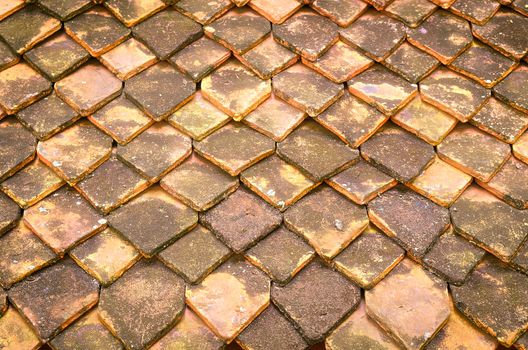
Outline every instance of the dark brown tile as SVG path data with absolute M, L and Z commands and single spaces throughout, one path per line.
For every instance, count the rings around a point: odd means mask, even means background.
M 12 228 L 15 227 L 20 218 L 21 214 L 20 208 L 18 207 L 16 203 L 11 200 L 8 196 L 3 193 L 0 193 L 0 236 L 4 234 Z
M 0 123 L 0 181 L 2 181 L 13 175 L 31 161 L 35 156 L 36 143 L 37 141 L 34 136 L 13 118 L 10 118 Z
M 495 96 L 507 103 L 513 107 L 520 110 L 525 113 L 528 113 L 528 91 L 524 87 L 528 82 L 528 66 L 520 66 L 511 73 L 501 82 L 492 89 Z
M 512 260 L 511 263 L 513 266 L 526 274 L 528 273 L 528 242 L 524 242 L 518 250 L 517 254 L 515 256 Z
M 412 83 L 417 83 L 439 66 L 439 61 L 435 58 L 420 50 L 406 42 L 405 42 L 397 48 L 383 63 L 388 68 Z
M 279 24 L 283 22 L 298 10 L 302 5 L 301 3 L 296 0 L 251 0 L 248 4 L 250 7 L 270 21 L 270 22 Z
M 329 0 L 316 0 L 311 3 L 311 7 L 322 15 L 327 17 L 337 24 L 342 27 L 347 27 L 363 13 L 367 8 L 367 4 L 359 0 L 347 0 L 343 1 Z
M 372 5 L 375 9 L 379 11 L 384 9 L 386 7 L 391 3 L 394 1 L 392 0 L 366 0 L 364 1 Z
M 43 10 L 62 21 L 66 21 L 90 8 L 93 4 L 93 2 L 89 0 L 40 0 L 38 3 Z
M 207 25 L 222 15 L 235 5 L 229 0 L 212 1 L 206 0 L 181 0 L 176 2 L 175 7 L 178 11 L 191 18 L 202 25 Z
M 20 57 L 12 51 L 10 47 L 4 42 L 0 40 L 0 71 L 10 67 L 16 64 L 20 61 Z
M 401 21 L 408 26 L 415 29 L 420 24 L 437 9 L 436 5 L 432 2 L 428 0 L 395 0 L 385 8 L 385 13 L 390 16 L 395 18 Z
M 111 50 L 100 56 L 100 62 L 104 65 L 121 80 L 126 80 L 144 70 L 157 62 L 156 56 L 150 52 L 148 48 L 140 42 L 133 38 L 127 40 Z
M 125 2 L 117 0 L 105 0 L 105 6 L 123 23 L 128 27 L 131 27 L 146 19 L 167 6 L 162 0 L 129 0 Z
M 492 0 L 456 0 L 450 8 L 451 12 L 476 24 L 483 24 L 493 17 L 494 14 L 498 11 L 500 7 L 500 3 Z
M 526 16 L 528 16 L 528 2 L 527 4 L 526 0 L 514 0 L 511 5 L 513 9 Z M 525 339 L 525 344 L 526 342 L 528 339 Z M 527 338 L 528 338 L 528 336 L 524 337 Z M 528 344 L 527 345 L 524 346 L 527 346 Z

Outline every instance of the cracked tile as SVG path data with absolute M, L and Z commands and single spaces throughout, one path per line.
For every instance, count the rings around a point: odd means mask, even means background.
M 395 18 L 401 21 L 408 26 L 415 29 L 418 26 L 438 8 L 432 1 L 426 0 L 395 0 L 385 8 L 385 13 L 390 16 Z
M 12 201 L 8 196 L 1 192 L 0 193 L 0 237 L 12 228 L 15 227 L 21 216 L 21 212 L 20 209 L 15 202 Z
M 58 18 L 62 21 L 66 21 L 83 12 L 90 8 L 94 4 L 89 0 L 40 0 L 38 3 L 45 11 Z
M 525 113 L 528 113 L 528 93 L 524 87 L 528 82 L 528 66 L 520 66 L 511 73 L 502 81 L 493 88 L 493 92 L 495 96 L 515 108 Z
M 208 276 L 198 285 L 187 288 L 186 295 L 187 303 L 220 338 L 229 343 L 270 304 L 270 282 L 266 275 L 240 257 L 234 257 L 226 262 Z
M 250 7 L 268 20 L 273 23 L 279 24 L 283 22 L 297 11 L 302 5 L 298 1 L 294 0 L 251 0 L 248 4 Z
M 528 179 L 528 166 L 514 157 L 510 157 L 508 161 L 504 165 L 490 181 L 486 183 L 478 181 L 479 185 L 480 185 L 507 203 L 516 208 L 521 210 L 528 209 L 528 189 L 526 186 Z
M 364 13 L 368 5 L 359 0 L 347 0 L 343 1 L 329 0 L 315 0 L 310 4 L 313 9 L 342 27 L 347 27 L 360 16 Z
M 107 0 L 104 5 L 123 23 L 128 27 L 131 27 L 146 19 L 164 8 L 166 5 L 162 0 L 128 0 L 124 1 L 114 0 Z
M 99 311 L 99 317 L 105 326 L 124 343 L 128 349 L 140 349 L 148 347 L 158 340 L 182 318 L 185 307 L 185 284 L 183 280 L 159 262 L 155 260 L 149 261 L 142 260 L 129 270 L 117 281 L 108 287 L 103 287 L 100 294 Z
M 131 38 L 111 50 L 100 56 L 100 62 L 104 65 L 121 80 L 126 80 L 144 70 L 157 62 L 156 56 L 149 51 L 147 47 L 140 42 L 133 38 Z
M 528 164 L 528 133 L 525 132 L 512 146 L 513 153 L 515 157 Z
M 178 11 L 191 18 L 202 25 L 206 25 L 217 19 L 234 6 L 234 4 L 229 0 L 221 0 L 212 2 L 208 0 L 178 0 L 174 6 Z
M 384 193 L 370 202 L 368 208 L 368 214 L 371 221 L 374 224 L 390 237 L 397 241 L 408 253 L 414 260 L 421 260 L 428 250 L 441 234 L 445 232 L 450 226 L 449 211 L 414 192 L 402 186 L 398 186 Z
M 0 123 L 0 181 L 3 181 L 13 175 L 27 164 L 33 160 L 35 156 L 36 140 L 34 136 L 13 118 L 8 118 L 8 119 Z
M 389 69 L 401 76 L 408 81 L 412 83 L 417 83 L 430 73 L 440 65 L 439 61 L 435 58 L 420 50 L 406 42 L 405 42 L 397 48 L 393 53 L 391 53 L 383 63 Z
M 5 350 L 17 350 L 22 349 L 35 350 L 40 347 L 41 343 L 38 337 L 32 328 L 14 307 L 10 307 L 0 319 L 0 345 Z

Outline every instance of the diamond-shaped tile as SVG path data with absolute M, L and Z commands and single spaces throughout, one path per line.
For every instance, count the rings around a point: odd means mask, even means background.
M 486 189 L 517 209 L 528 209 L 528 189 L 526 185 L 528 178 L 528 166 L 514 157 L 511 157 L 491 180 L 486 183 L 479 181 L 479 184 Z
M 5 43 L 3 41 L 1 42 L 0 43 L 0 70 L 3 70 L 12 66 L 16 64 L 20 61 L 20 57 L 12 51 L 10 47 Z
M 19 220 L 21 214 L 20 209 L 15 202 L 14 202 L 7 196 L 4 193 L 0 192 L 0 236 L 15 226 Z
M 348 313 L 357 307 L 360 301 L 360 289 L 340 274 L 324 265 L 321 261 L 315 260 L 300 272 L 291 282 L 284 286 L 274 284 L 270 294 L 275 305 L 292 320 L 303 336 L 310 343 L 316 343 L 321 341 Z
M 473 34 L 480 40 L 502 53 L 516 60 L 520 60 L 528 51 L 528 38 L 523 34 L 528 27 L 528 19 L 520 14 L 503 9 L 498 12 L 484 25 L 473 25 Z
M 334 259 L 334 263 L 337 269 L 364 289 L 371 289 L 385 277 L 404 257 L 405 251 L 392 240 L 379 231 L 372 227 L 369 227 Z
M 199 225 L 158 254 L 158 257 L 163 263 L 183 277 L 188 282 L 194 284 L 199 282 L 213 271 L 231 255 L 231 252 L 211 231 Z
M 282 218 L 281 213 L 251 192 L 243 188 L 240 188 L 225 200 L 213 208 L 201 215 L 200 222 L 205 226 L 212 230 L 221 240 L 233 250 L 238 253 L 243 251 L 271 232 L 280 225 Z
M 25 63 L 19 63 L 0 72 L 0 107 L 8 114 L 14 114 L 36 101 L 50 93 L 52 88 L 51 83 L 28 65 Z
M 55 83 L 55 90 L 58 95 L 81 115 L 86 116 L 90 115 L 116 97 L 121 93 L 122 86 L 122 82 L 113 75 L 113 74 L 98 63 L 90 62 L 66 77 Z
M 118 231 L 138 249 L 142 255 L 150 258 L 194 227 L 198 220 L 196 212 L 171 196 L 157 186 L 146 191 L 125 205 L 114 211 L 108 217 L 109 225 Z
M 243 119 L 244 123 L 254 129 L 278 142 L 283 140 L 305 119 L 306 115 L 303 111 L 299 110 L 280 99 L 276 98 L 273 93 L 271 96 Z
M 345 1 L 337 0 L 316 0 L 311 3 L 312 8 L 321 14 L 329 18 L 340 26 L 343 27 L 347 27 L 355 20 L 366 10 L 368 5 L 359 0 L 343 0 Z
M 197 153 L 209 160 L 233 176 L 237 175 L 244 170 L 269 155 L 273 154 L 275 147 L 275 143 L 267 137 L 239 123 L 231 123 L 218 130 L 201 141 L 194 141 L 194 148 Z
M 151 16 L 155 13 L 163 9 L 166 5 L 162 0 L 128 0 L 124 1 L 116 0 L 105 0 L 105 6 L 123 23 L 128 27 L 131 27 Z
M 295 130 L 292 134 L 277 145 L 277 154 L 290 163 L 300 168 L 313 180 L 318 182 L 337 173 L 347 166 L 357 162 L 359 155 L 358 151 L 348 147 L 334 135 L 318 124 L 312 121 L 308 121 Z
M 510 155 L 510 146 L 504 143 L 474 127 L 466 124 L 459 124 L 437 147 L 437 152 L 441 159 L 484 182 L 489 181 L 494 174 L 498 171 Z
M 162 178 L 160 182 L 161 187 L 187 205 L 198 211 L 205 211 L 222 200 L 238 188 L 238 180 L 223 171 L 214 165 L 204 160 L 200 157 L 193 153 L 186 161 Z
M 8 288 L 15 283 L 45 266 L 51 263 L 56 259 L 56 254 L 37 238 L 34 234 L 24 223 L 20 222 L 16 227 L 0 238 L 0 283 L 4 288 Z
M 26 3 L 25 2 L 24 0 L 7 0 L 1 3 L 0 6 L 0 20 L 2 20 L 19 10 L 24 7 Z
M 54 82 L 59 80 L 76 69 L 90 58 L 90 54 L 81 46 L 72 39 L 64 32 L 61 32 L 45 42 L 32 49 L 24 54 L 24 58 L 34 67 L 38 70 L 50 80 Z
M 373 10 L 369 10 L 345 29 L 340 29 L 340 36 L 345 42 L 361 50 L 369 57 L 379 62 L 387 58 L 392 51 L 402 43 L 406 35 L 404 25 L 398 21 L 391 18 L 380 12 Z
M 152 183 L 156 182 L 190 155 L 192 151 L 192 146 L 190 138 L 175 129 L 166 123 L 156 123 L 141 134 L 125 146 L 118 145 L 116 155 L 124 162 L 135 169 L 141 174 L 149 179 Z
M 45 11 L 58 18 L 62 21 L 66 21 L 93 6 L 93 2 L 89 0 L 39 0 L 38 3 Z
M 150 118 L 128 99 L 122 95 L 115 99 L 93 114 L 88 116 L 88 119 L 100 129 L 109 135 L 121 145 L 125 145 L 153 124 L 155 121 Z
M 13 50 L 19 54 L 22 54 L 57 31 L 61 28 L 61 22 L 57 19 L 50 16 L 41 11 L 37 6 L 27 6 L 1 21 L 0 26 L 0 35 Z
M 264 40 L 271 30 L 271 25 L 265 18 L 246 8 L 237 8 L 230 11 L 220 18 L 209 24 L 204 27 L 204 34 L 223 45 L 234 52 L 240 55 L 246 52 Z
M 337 25 L 327 18 L 306 9 L 302 9 L 283 23 L 273 25 L 273 33 L 274 39 L 291 50 L 305 58 L 312 61 L 318 58 L 328 50 L 339 39 L 338 29 Z
M 221 110 L 232 117 L 235 120 L 239 121 L 270 96 L 271 92 L 271 80 L 262 80 L 242 64 L 235 59 L 231 59 L 201 81 L 201 91 L 203 96 Z
M 528 133 L 525 132 L 513 145 L 512 148 L 514 156 L 526 163 L 528 164 Z
M 231 53 L 227 48 L 204 36 L 203 37 L 192 43 L 171 57 L 169 61 L 174 64 L 177 68 L 191 78 L 194 82 L 198 82 L 208 74 L 214 70 L 230 57 Z
M 424 270 L 417 264 L 408 259 L 404 259 L 393 271 L 373 289 L 365 292 L 367 314 L 388 331 L 408 349 L 421 349 L 428 341 L 446 322 L 450 314 L 449 298 L 446 283 Z
M 185 308 L 185 284 L 183 280 L 159 262 L 155 260 L 148 261 L 142 260 L 129 270 L 117 281 L 108 287 L 102 288 L 99 305 L 99 319 L 130 349 L 140 349 L 147 348 L 160 338 L 181 319 Z
M 397 48 L 383 63 L 386 66 L 391 70 L 400 75 L 411 83 L 417 83 L 434 70 L 440 64 L 437 59 L 420 50 L 406 42 L 405 42 Z
M 26 208 L 34 204 L 47 196 L 62 186 L 65 182 L 59 177 L 48 167 L 40 161 L 36 159 L 23 169 L 0 184 L 0 188 L 15 201 L 22 208 Z
M 64 259 L 59 262 L 33 275 L 31 279 L 27 279 L 11 288 L 9 292 L 9 299 L 31 324 L 41 339 L 46 340 L 50 339 L 98 302 L 99 286 L 97 281 L 88 275 L 70 259 Z M 45 290 L 45 295 L 41 292 Z
M 390 16 L 395 18 L 401 21 L 409 27 L 414 28 L 421 24 L 421 23 L 437 9 L 436 5 L 432 2 L 428 0 L 395 0 L 385 8 L 385 13 Z
M 137 25 L 133 29 L 133 33 L 136 39 L 142 42 L 160 59 L 166 59 L 189 44 L 202 36 L 202 29 L 200 25 L 189 18 L 172 9 L 168 9 L 154 15 L 145 21 Z
M 511 346 L 520 335 L 525 332 L 528 327 L 528 303 L 528 277 L 509 268 L 502 264 L 488 255 L 469 277 L 465 284 L 459 287 L 451 286 L 452 294 L 456 307 L 467 317 L 489 333 L 498 339 L 501 344 L 507 347 Z
M 221 0 L 212 2 L 208 0 L 178 0 L 174 6 L 179 11 L 202 25 L 207 25 L 222 15 L 235 5 L 229 0 Z
M 50 167 L 63 179 L 69 183 L 73 184 L 81 180 L 88 174 L 94 170 L 109 157 L 112 149 L 112 139 L 100 131 L 89 122 L 84 119 L 78 123 L 56 135 L 52 138 L 45 141 L 41 141 L 37 147 L 37 152 L 40 160 Z
M 521 244 L 527 236 L 526 227 L 528 224 L 528 212 L 516 209 L 503 202 L 490 193 L 475 185 L 473 185 L 464 191 L 464 192 L 450 208 L 451 216 L 454 226 L 457 232 L 489 252 L 495 255 L 505 262 L 510 261 Z
M 133 38 L 131 38 L 111 50 L 100 56 L 100 61 L 121 80 L 126 80 L 142 71 L 157 62 L 156 56 L 149 51 L 147 47 L 140 42 Z
M 10 307 L 0 319 L 0 345 L 3 349 L 7 350 L 30 349 L 36 349 L 40 347 L 41 343 L 39 339 L 32 328 L 14 307 Z M 21 4 L 24 4 L 23 0 Z
M 355 204 L 338 193 L 329 187 L 324 186 L 317 189 L 301 200 L 285 212 L 284 217 L 284 221 L 287 227 L 294 232 L 305 238 L 321 257 L 330 260 L 341 251 L 363 231 L 368 226 L 368 219 L 365 208 Z
M 394 238 L 401 246 L 405 248 L 410 256 L 416 260 L 420 260 L 439 236 L 447 230 L 450 225 L 449 211 L 414 192 L 402 186 L 398 186 L 384 193 L 370 202 L 368 208 L 369 220 L 389 236 Z
M 283 22 L 298 10 L 302 5 L 302 4 L 295 0 L 251 0 L 248 4 L 250 7 L 270 21 L 270 22 L 279 24 Z
M 528 82 L 528 66 L 520 66 L 511 73 L 501 82 L 492 89 L 495 96 L 509 104 L 513 107 L 522 111 L 528 114 L 528 91 L 524 88 Z
M 186 297 L 188 304 L 220 338 L 229 343 L 270 304 L 270 282 L 266 275 L 240 257 L 234 257 L 226 262 L 208 276 L 198 285 L 187 288 Z
M 10 118 L 0 123 L 0 182 L 11 176 L 31 161 L 35 155 L 36 141 L 35 137 L 13 118 Z

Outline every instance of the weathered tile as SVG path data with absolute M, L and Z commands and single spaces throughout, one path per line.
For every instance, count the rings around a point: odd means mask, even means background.
M 142 260 L 129 270 L 117 281 L 108 287 L 102 288 L 99 305 L 99 317 L 106 327 L 123 342 L 128 349 L 140 349 L 147 348 L 159 339 L 182 318 L 185 307 L 185 284 L 183 280 L 159 262 L 155 260 L 148 261 Z
M 37 6 L 29 5 L 18 11 L 1 21 L 0 26 L 0 35 L 13 50 L 19 54 L 22 54 L 57 31 L 61 28 L 61 21 L 50 16 L 41 11 Z
M 232 175 L 236 176 L 241 172 L 262 159 L 274 153 L 275 143 L 271 139 L 239 123 L 230 123 L 200 141 L 194 141 L 194 148 L 196 152 Z
M 401 21 L 408 26 L 414 28 L 421 24 L 421 23 L 437 9 L 436 5 L 432 2 L 428 0 L 395 0 L 385 8 L 385 13 L 390 16 L 395 18 Z
M 246 349 L 257 350 L 275 349 L 280 350 L 303 350 L 309 346 L 306 342 L 295 328 L 280 312 L 275 306 L 270 305 L 237 337 L 236 342 Z
M 302 199 L 284 213 L 284 221 L 287 228 L 305 238 L 320 256 L 325 259 L 330 260 L 340 252 L 354 240 L 368 225 L 368 218 L 365 208 L 357 205 L 339 194 L 331 188 L 325 186 L 317 189 Z
M 364 1 L 370 4 L 379 11 L 383 10 L 386 7 L 391 3 L 394 1 L 392 0 L 366 0 Z
M 304 268 L 287 286 L 273 285 L 271 292 L 271 297 L 274 303 L 296 326 L 306 340 L 310 343 L 316 343 L 322 341 L 327 334 L 347 315 L 358 306 L 360 299 L 360 289 L 337 272 L 327 267 L 320 260 L 316 260 Z
M 435 4 L 445 9 L 447 9 L 457 0 L 428 0 Z M 502 1 L 510 1 L 508 0 L 499 0 L 499 2 Z
M 174 64 L 177 68 L 191 78 L 195 82 L 199 82 L 203 78 L 214 70 L 230 57 L 230 52 L 227 48 L 204 36 L 203 36 L 180 51 L 170 58 L 169 61 Z
M 302 4 L 295 0 L 251 0 L 248 4 L 249 6 L 261 15 L 273 23 L 279 24 L 283 22 L 298 10 L 302 5 Z
M 405 27 L 402 23 L 389 17 L 382 13 L 374 10 L 369 10 L 346 28 L 340 30 L 341 39 L 347 43 L 362 50 L 367 56 L 379 62 L 387 58 L 392 51 L 402 43 L 406 36 Z
M 369 227 L 335 258 L 333 262 L 336 269 L 348 277 L 364 289 L 371 289 L 385 277 L 405 256 L 405 251 L 392 240 L 379 231 L 372 227 Z
M 340 41 L 338 41 L 324 54 L 316 60 L 312 62 L 303 58 L 302 59 L 303 63 L 329 79 L 337 83 L 342 83 L 350 79 L 354 76 L 362 72 L 374 64 L 374 62 L 357 50 Z
M 404 259 L 397 267 L 373 289 L 365 292 L 366 308 L 367 314 L 397 339 L 406 349 L 420 349 L 440 330 L 447 320 L 450 314 L 449 296 L 446 283 L 424 270 L 417 264 L 408 259 Z
M 8 196 L 1 192 L 0 193 L 0 237 L 4 234 L 9 230 L 14 227 L 15 227 L 21 215 L 20 209 L 15 202 L 12 201 Z
M 198 216 L 196 212 L 171 196 L 157 186 L 146 191 L 125 205 L 112 212 L 108 217 L 109 225 L 120 233 L 128 240 L 146 257 L 150 258 L 166 247 L 195 226 L 198 220 Z
M 496 256 L 503 261 L 510 261 L 514 256 L 517 250 L 526 237 L 527 233 L 525 228 L 528 224 L 528 212 L 516 209 L 503 202 L 490 193 L 475 185 L 471 185 L 450 208 L 451 216 L 453 224 L 457 232 L 463 236 Z
M 396 185 L 397 181 L 389 176 L 378 170 L 364 161 L 360 161 L 350 167 L 326 180 L 327 183 L 339 192 L 358 204 L 365 204 L 377 196 Z
M 20 222 L 17 226 L 0 238 L 0 283 L 2 287 L 7 288 L 38 270 L 51 263 L 56 259 L 56 254 L 43 243 L 33 233 L 24 223 Z
M 226 262 L 208 276 L 198 285 L 186 288 L 186 302 L 220 338 L 229 343 L 270 304 L 270 282 L 266 275 L 240 257 L 234 257 Z
M 94 170 L 109 157 L 112 149 L 112 139 L 100 131 L 88 121 L 82 120 L 48 140 L 39 142 L 37 148 L 37 152 L 40 160 L 53 169 L 59 176 L 70 184 L 74 184 L 82 179 Z
M 208 0 L 178 0 L 174 6 L 182 13 L 203 25 L 207 25 L 228 11 L 228 10 L 235 5 L 229 0 L 221 0 L 212 2 Z
M 528 51 L 528 37 L 522 34 L 528 29 L 528 19 L 520 14 L 504 9 L 498 11 L 485 25 L 473 25 L 473 34 L 480 40 L 502 53 L 516 60 L 520 60 Z
M 501 82 L 492 89 L 495 96 L 509 104 L 513 107 L 522 111 L 528 114 L 528 91 L 524 88 L 528 82 L 528 66 L 520 66 L 511 73 Z
M 268 79 L 295 63 L 298 59 L 298 55 L 297 55 L 275 41 L 271 35 L 262 42 L 242 55 L 235 55 L 241 62 L 249 68 L 262 79 Z
M 211 230 L 228 246 L 237 253 L 241 252 L 253 245 L 280 225 L 282 218 L 280 212 L 248 190 L 244 188 L 240 188 L 225 200 L 213 208 L 201 215 L 200 222 Z
M 65 251 L 94 234 L 102 230 L 106 225 L 106 221 L 97 211 L 73 189 L 68 187 L 64 187 L 26 210 L 23 217 L 25 224 L 40 238 L 58 254 L 63 255 Z
M 461 121 L 466 122 L 472 118 L 490 97 L 490 91 L 473 81 L 459 74 L 445 68 L 439 68 L 430 75 L 420 82 L 420 93 L 423 100 L 448 113 L 455 117 Z
M 118 145 L 116 155 L 124 162 L 135 169 L 141 174 L 149 179 L 152 183 L 156 182 L 190 155 L 192 151 L 192 146 L 190 138 L 175 129 L 166 123 L 157 123 L 150 127 L 128 144 L 124 146 Z
M 515 142 L 528 127 L 528 115 L 504 104 L 492 97 L 486 103 L 478 113 L 472 118 L 471 123 L 486 132 L 498 138 L 503 141 L 511 144 Z
M 70 259 L 65 259 L 33 275 L 31 279 L 27 279 L 13 286 L 9 291 L 9 299 L 31 324 L 40 338 L 46 341 L 53 337 L 97 303 L 99 288 L 97 281 L 88 275 Z M 47 293 L 42 293 L 43 289 Z
M 405 80 L 381 65 L 375 65 L 348 81 L 347 85 L 350 92 L 361 99 L 375 107 L 383 113 L 387 115 L 393 115 L 407 104 L 418 92 L 417 85 L 409 82 Z
M 135 25 L 163 9 L 166 5 L 162 0 L 128 0 L 124 1 L 116 0 L 105 0 L 105 6 L 123 23 L 128 27 L 131 27 Z
M 47 12 L 56 17 L 62 21 L 66 21 L 90 8 L 94 4 L 89 0 L 39 0 L 38 2 L 39 6 L 43 8 Z
M 55 83 L 54 87 L 57 95 L 83 116 L 87 116 L 93 113 L 116 97 L 121 93 L 122 86 L 122 82 L 109 71 L 98 63 L 90 62 L 66 77 Z
M 53 93 L 29 106 L 17 113 L 17 119 L 27 128 L 40 140 L 45 140 L 68 127 L 81 117 L 80 115 L 54 93 Z
M 347 0 L 343 1 L 335 0 L 316 0 L 311 3 L 311 7 L 322 15 L 327 17 L 342 27 L 347 27 L 355 20 L 366 10 L 368 5 L 359 0 Z
M 35 350 L 40 347 L 41 343 L 34 331 L 14 307 L 10 307 L 0 320 L 0 346 L 5 350 L 19 350 L 24 349 L 31 350 Z
M 4 0 L 0 5 L 0 20 L 2 20 L 19 10 L 24 7 L 26 3 L 25 2 L 24 0 Z
M 16 64 L 20 61 L 20 57 L 12 51 L 10 47 L 4 42 L 0 40 L 0 71 L 10 67 Z
M 298 128 L 288 137 L 277 145 L 277 154 L 288 162 L 300 168 L 313 180 L 317 182 L 334 175 L 346 167 L 358 161 L 359 157 L 359 152 L 349 147 L 340 140 L 334 135 L 318 124 L 312 121 L 307 121 Z
M 73 350 L 81 348 L 86 348 L 112 350 L 124 350 L 123 346 L 101 322 L 99 318 L 99 311 L 96 309 L 89 312 L 73 324 L 50 341 L 49 343 L 52 348 L 58 350 Z
M 343 95 L 344 91 L 342 84 L 338 84 L 331 81 L 321 75 L 301 64 L 296 64 L 280 73 L 273 78 L 273 90 L 274 94 L 298 109 L 302 110 L 311 116 L 314 117 L 321 113 Z
M 401 182 L 410 182 L 423 171 L 433 159 L 435 154 L 433 147 L 420 139 L 400 128 L 392 124 L 385 124 L 381 129 L 368 140 L 361 145 L 361 155 L 376 167 Z
M 286 138 L 306 117 L 306 113 L 290 105 L 272 94 L 269 98 L 260 105 L 253 111 L 248 114 L 243 120 L 244 123 L 254 129 L 278 142 L 280 142 Z
M 479 184 L 486 189 L 517 209 L 528 209 L 528 189 L 526 186 L 528 179 L 528 166 L 514 157 L 511 157 L 491 180 L 486 183 L 479 181 Z
M 172 9 L 168 9 L 154 15 L 143 22 L 135 26 L 132 30 L 135 38 L 142 42 L 160 59 L 166 59 L 192 42 L 200 38 L 203 34 L 201 26 L 189 18 Z M 163 33 L 162 37 L 159 33 Z
M 34 136 L 12 117 L 0 123 L 0 182 L 11 176 L 31 161 L 35 156 L 36 140 Z
M 294 203 L 318 185 L 309 179 L 299 170 L 274 154 L 241 173 L 240 178 L 245 185 L 279 210 L 283 211 Z
M 318 58 L 323 54 L 337 41 L 339 36 L 337 25 L 327 18 L 320 15 L 312 11 L 302 9 L 296 13 L 282 24 L 273 24 L 273 33 L 274 39 L 294 52 L 309 60 L 313 61 Z
M 412 83 L 417 83 L 439 66 L 439 61 L 435 58 L 420 50 L 406 42 L 404 42 L 391 54 L 387 58 L 383 63 L 387 67 L 407 80 Z
M 153 350 L 180 349 L 187 349 L 198 348 L 202 350 L 220 350 L 224 348 L 224 342 L 214 334 L 200 318 L 189 308 L 185 308 L 184 314 L 179 322 L 164 336 L 149 349 Z
M 100 56 L 100 61 L 113 73 L 121 80 L 125 80 L 137 74 L 157 62 L 156 56 L 149 51 L 147 47 L 140 42 L 133 38 L 131 38 L 111 50 Z
M 218 42 L 239 55 L 243 54 L 264 40 L 271 30 L 271 25 L 265 18 L 246 8 L 237 8 L 229 11 L 222 17 L 207 25 L 203 28 L 205 35 Z
M 528 327 L 528 295 L 528 277 L 508 268 L 497 260 L 488 256 L 476 268 L 462 287 L 451 286 L 452 294 L 456 307 L 466 316 L 480 327 L 498 339 L 501 344 L 507 347 L 511 346 L 515 341 Z
M 201 83 L 201 91 L 203 96 L 218 108 L 230 116 L 235 120 L 239 121 L 270 96 L 271 92 L 271 80 L 262 80 L 242 64 L 235 59 L 231 59 L 212 73 L 204 78 Z
M 419 95 L 417 96 L 399 112 L 390 118 L 394 123 L 419 137 L 433 146 L 438 145 L 449 133 L 456 126 L 457 120 L 448 114 L 430 104 L 424 102 Z
M 75 70 L 90 58 L 90 54 L 80 45 L 72 39 L 64 32 L 60 32 L 48 40 L 34 48 L 24 54 L 26 61 L 50 80 L 56 82 Z
M 2 289 L 0 289 L 0 315 L 4 315 L 8 308 L 7 292 Z
M 512 148 L 514 156 L 526 163 L 528 164 L 528 133 L 525 132 L 512 146 Z
M 510 146 L 504 143 L 472 126 L 465 124 L 459 124 L 437 147 L 437 152 L 441 159 L 484 182 L 489 181 L 493 175 L 497 172 L 510 156 Z
M 450 64 L 450 68 L 475 80 L 485 87 L 490 88 L 494 86 L 505 77 L 516 67 L 517 63 L 513 60 L 504 56 L 486 45 L 481 44 L 477 42 L 473 42 L 470 47 L 459 56 Z
M 387 350 L 399 350 L 400 346 L 381 328 L 377 324 L 376 322 L 369 318 L 366 312 L 365 302 L 361 301 L 357 309 L 347 318 L 326 338 L 325 343 L 326 349 L 331 350 L 362 350 L 368 348 L 377 348 Z
M 14 114 L 43 97 L 50 93 L 52 88 L 51 82 L 49 81 L 25 63 L 19 63 L 0 72 L 0 107 L 8 114 Z
M 456 0 L 450 8 L 451 12 L 476 24 L 484 24 L 498 11 L 500 7 L 500 3 L 492 0 Z
M 126 96 L 148 115 L 156 121 L 160 121 L 166 118 L 191 99 L 196 89 L 195 83 L 166 62 L 160 62 L 126 81 L 124 92 Z
M 452 14 L 446 11 L 440 10 L 435 12 L 429 17 L 418 27 L 412 30 L 408 34 L 408 41 L 436 58 L 444 64 L 448 64 L 453 61 L 456 57 L 470 45 L 473 39 L 470 27 L 467 21 Z
M 124 41 L 130 34 L 130 30 L 123 25 L 116 19 L 112 15 L 112 14 L 102 7 L 94 7 L 64 24 L 64 30 L 69 35 L 78 43 L 86 49 L 92 56 L 97 57 L 112 49 Z
M 144 113 L 134 104 L 123 95 L 121 95 L 94 113 L 88 116 L 89 120 L 100 129 L 117 141 L 120 145 L 124 146 L 153 124 L 154 120 L 149 117 Z
M 245 253 L 246 258 L 253 264 L 258 267 L 269 275 L 271 279 L 280 284 L 286 284 L 311 261 L 315 254 L 314 250 L 297 235 L 283 227 L 280 227 L 257 244 Z
M 368 214 L 371 221 L 374 224 L 389 236 L 395 239 L 400 245 L 406 249 L 408 253 L 413 259 L 421 260 L 425 254 L 437 238 L 448 229 L 450 225 L 449 212 L 446 208 L 441 207 L 416 193 L 402 186 L 398 186 L 384 193 L 370 202 L 368 206 Z
M 518 269 L 526 274 L 528 273 L 528 241 L 525 241 L 519 248 L 517 253 L 513 259 L 511 260 L 511 264 L 517 269 Z

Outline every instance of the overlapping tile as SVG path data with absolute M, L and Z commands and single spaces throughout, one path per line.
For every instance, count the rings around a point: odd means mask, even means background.
M 437 8 L 434 1 L 424 0 L 394 0 L 384 9 L 386 14 L 401 21 L 409 27 L 414 28 L 421 24 L 424 20 L 434 12 Z
M 12 228 L 15 227 L 21 215 L 20 209 L 15 202 L 11 200 L 8 196 L 3 193 L 0 193 L 0 210 L 1 208 L 0 215 L 0 235 L 4 234 Z
M 160 0 L 128 0 L 126 1 L 110 0 L 105 2 L 105 6 L 122 22 L 128 27 L 131 27 L 151 16 L 162 9 L 166 6 L 164 2 Z
M 528 93 L 523 87 L 528 81 L 528 67 L 523 65 L 517 68 L 501 82 L 493 88 L 493 92 L 495 96 L 509 104 L 513 107 L 518 109 L 528 114 Z
M 321 14 L 329 18 L 340 26 L 342 27 L 346 27 L 359 17 L 367 8 L 367 4 L 359 0 L 347 0 L 343 1 L 325 0 L 316 0 L 311 3 L 312 8 Z
M 204 0 L 181 0 L 176 2 L 175 8 L 182 13 L 203 25 L 207 25 L 222 15 L 235 5 L 229 0 L 212 1 Z
M 397 48 L 394 52 L 387 57 L 383 64 L 393 71 L 412 83 L 417 83 L 439 66 L 439 61 L 435 58 L 420 50 L 405 41 L 404 43 Z
M 144 45 L 135 39 L 131 38 L 104 54 L 100 56 L 100 61 L 121 80 L 125 80 L 137 74 L 157 62 L 156 56 L 149 51 Z
M 15 173 L 31 161 L 35 157 L 36 141 L 35 137 L 19 123 L 15 120 L 10 118 L 0 123 L 0 180 L 4 180 Z
M 31 327 L 27 322 L 14 307 L 10 307 L 0 320 L 0 344 L 4 349 L 9 350 L 26 349 L 35 350 L 39 348 L 41 344 L 40 340 Z
M 44 10 L 62 21 L 66 21 L 90 8 L 94 4 L 89 0 L 64 0 L 60 1 L 54 0 L 40 0 L 39 4 Z

